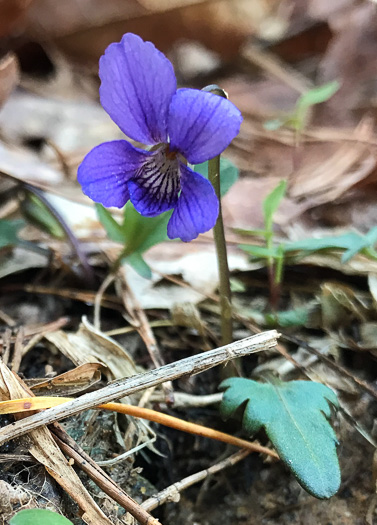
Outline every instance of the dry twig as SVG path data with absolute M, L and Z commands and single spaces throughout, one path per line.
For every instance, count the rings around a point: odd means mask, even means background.
M 249 455 L 251 451 L 245 450 L 241 450 L 207 469 L 200 471 L 177 482 L 167 487 L 157 494 L 148 499 L 141 504 L 142 508 L 149 511 L 149 512 L 166 502 L 178 502 L 180 498 L 180 492 L 181 492 L 189 487 L 224 469 L 234 465 Z
M 146 373 L 116 381 L 97 391 L 86 394 L 74 400 L 61 405 L 30 416 L 7 426 L 0 430 L 0 444 L 25 434 L 36 428 L 59 420 L 80 412 L 162 383 L 171 380 L 184 376 L 198 373 L 233 359 L 259 351 L 271 349 L 276 345 L 278 334 L 275 329 L 243 339 L 220 348 L 199 354 L 164 366 Z

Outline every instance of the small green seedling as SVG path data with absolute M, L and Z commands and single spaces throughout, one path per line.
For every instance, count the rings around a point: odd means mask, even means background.
M 339 89 L 340 85 L 338 81 L 334 81 L 314 88 L 301 95 L 297 101 L 294 109 L 292 113 L 283 118 L 275 119 L 265 122 L 265 128 L 272 131 L 276 130 L 283 126 L 287 126 L 293 128 L 298 133 L 302 132 L 307 123 L 312 106 L 325 102 L 331 98 Z
M 340 484 L 340 469 L 336 449 L 338 443 L 335 433 L 330 424 L 331 408 L 338 405 L 337 396 L 331 389 L 322 384 L 308 381 L 299 381 L 283 382 L 274 377 L 268 384 L 242 378 L 230 378 L 221 383 L 220 389 L 225 390 L 220 410 L 224 418 L 228 418 L 241 409 L 243 414 L 242 426 L 249 436 L 264 428 L 282 460 L 292 472 L 300 484 L 311 494 L 320 499 L 329 498 L 338 491 Z
M 72 522 L 63 516 L 52 511 L 45 509 L 27 509 L 19 512 L 9 521 L 10 525 L 72 525 Z
M 168 240 L 167 233 L 167 224 L 170 218 L 172 211 L 165 212 L 156 217 L 144 217 L 137 212 L 129 200 L 124 208 L 122 223 L 116 221 L 109 210 L 105 208 L 100 204 L 96 204 L 96 208 L 99 219 L 106 231 L 109 238 L 115 242 L 121 243 L 124 247 L 119 260 L 123 263 L 128 263 L 142 276 L 146 278 L 151 278 L 151 269 L 145 261 L 143 255 L 148 249 L 155 245 Z M 221 182 L 222 194 L 226 193 L 238 178 L 238 170 L 228 159 L 221 159 Z M 194 170 L 207 178 L 208 176 L 208 161 L 202 164 L 194 166 Z
M 357 232 L 350 232 L 337 236 L 328 236 L 320 238 L 310 238 L 292 242 L 283 243 L 268 249 L 259 246 L 243 244 L 240 247 L 255 258 L 266 258 L 270 257 L 275 259 L 283 265 L 284 261 L 295 263 L 314 253 L 321 252 L 336 252 L 343 251 L 340 259 L 343 264 L 349 262 L 351 258 L 360 253 L 373 260 L 377 260 L 377 252 L 374 247 L 377 241 L 377 227 L 373 227 L 364 235 Z M 264 232 L 255 230 L 237 230 L 246 235 L 254 235 L 258 234 L 263 236 Z
M 244 230 L 238 229 L 237 231 L 246 235 L 257 235 L 265 239 L 265 246 L 249 245 L 244 244 L 239 247 L 256 258 L 266 259 L 268 267 L 269 273 L 270 301 L 274 309 L 279 298 L 281 281 L 282 281 L 284 260 L 284 249 L 283 245 L 274 246 L 274 229 L 273 231 L 274 216 L 286 192 L 287 186 L 287 182 L 283 179 L 267 196 L 263 202 L 264 230 Z
M 357 254 L 361 253 L 371 259 L 377 259 L 377 252 L 374 247 L 377 242 L 377 227 L 373 227 L 364 235 L 357 232 L 350 232 L 337 236 L 331 236 L 320 238 L 310 238 L 292 242 L 274 244 L 274 232 L 273 228 L 274 216 L 286 192 L 287 183 L 283 179 L 267 196 L 263 203 L 264 229 L 254 230 L 236 229 L 240 234 L 263 237 L 266 246 L 242 243 L 239 247 L 256 259 L 266 259 L 269 273 L 270 303 L 274 309 L 279 297 L 283 274 L 284 265 L 288 263 L 296 263 L 313 253 L 324 251 L 342 251 L 341 262 L 345 264 Z

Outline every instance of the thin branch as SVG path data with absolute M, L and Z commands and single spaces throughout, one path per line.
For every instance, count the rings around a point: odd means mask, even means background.
M 250 442 L 199 424 L 188 422 L 179 418 L 153 410 L 138 406 L 134 406 L 126 404 L 109 402 L 111 403 L 102 404 L 95 408 L 116 412 L 147 420 L 185 432 L 204 437 L 217 440 L 232 445 L 247 449 L 254 452 L 263 453 L 279 460 L 278 454 L 272 450 L 262 446 L 258 443 L 254 442 Z M 8 401 L 0 402 L 0 414 L 20 413 L 32 410 L 37 410 L 49 408 L 66 403 L 75 398 L 71 398 L 42 396 L 38 397 L 15 399 Z
M 167 487 L 157 494 L 151 497 L 142 503 L 141 507 L 149 512 L 166 502 L 178 502 L 180 498 L 180 492 L 181 492 L 191 486 L 224 469 L 234 465 L 249 455 L 251 451 L 245 450 L 241 450 L 230 456 L 224 460 L 204 470 L 200 471 L 177 482 Z
M 109 496 L 119 504 L 137 520 L 143 525 L 161 525 L 159 521 L 151 516 L 146 509 L 145 509 L 122 490 L 95 462 L 92 458 L 81 449 L 77 444 L 59 425 L 55 423 L 49 427 L 55 440 L 63 452 L 74 460 L 76 465 L 88 475 L 96 484 L 100 488 Z
M 68 417 L 83 411 L 159 384 L 185 376 L 196 374 L 239 357 L 252 353 L 273 348 L 277 344 L 278 333 L 272 330 L 243 339 L 220 348 L 189 357 L 139 375 L 115 381 L 105 387 L 94 392 L 88 393 L 74 400 L 33 415 L 8 425 L 0 430 L 0 445 L 10 440 L 25 434 L 36 428 Z

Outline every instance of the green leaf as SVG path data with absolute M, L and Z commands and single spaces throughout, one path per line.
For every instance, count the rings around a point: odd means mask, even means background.
M 247 245 L 243 244 L 238 246 L 240 247 L 240 248 L 255 257 L 262 258 L 277 258 L 279 255 L 279 247 L 274 247 L 270 249 L 266 247 L 255 245 Z
M 102 204 L 96 203 L 95 206 L 98 217 L 101 223 L 105 229 L 107 234 L 109 238 L 115 242 L 119 242 L 123 244 L 124 242 L 124 235 L 122 231 L 122 227 L 113 217 L 109 210 L 105 208 Z
M 275 131 L 279 129 L 284 125 L 285 121 L 281 119 L 270 119 L 272 120 L 265 121 L 263 124 L 263 126 L 266 130 L 271 131 Z
M 0 219 L 0 248 L 8 246 L 12 246 L 18 244 L 19 240 L 17 235 L 19 230 L 26 224 L 23 220 L 12 220 Z
M 373 248 L 373 247 L 377 240 L 377 227 L 371 228 L 365 236 L 359 235 L 360 241 L 353 246 L 348 248 L 346 252 L 342 256 L 341 262 L 345 263 L 348 262 L 352 257 L 361 251 L 366 248 Z
M 220 160 L 220 182 L 221 196 L 223 197 L 231 187 L 238 179 L 239 175 L 239 171 L 237 167 L 229 160 L 225 158 L 221 157 Z M 200 174 L 204 177 L 208 179 L 208 160 L 207 162 L 194 166 L 193 170 Z
M 331 98 L 339 89 L 340 85 L 338 81 L 334 81 L 314 88 L 301 95 L 297 103 L 297 107 L 305 107 L 305 108 L 321 103 L 325 102 Z
M 143 216 L 137 212 L 131 202 L 129 201 L 124 208 L 124 218 L 121 225 L 114 219 L 109 210 L 105 208 L 100 204 L 96 204 L 96 208 L 99 219 L 104 227 L 110 239 L 116 242 L 120 242 L 125 247 L 122 261 L 131 265 L 142 277 L 151 278 L 151 271 L 148 265 L 142 257 L 143 253 L 153 246 L 161 242 L 168 240 L 167 233 L 167 224 L 173 211 L 166 212 L 156 217 L 151 218 Z
M 300 251 L 312 252 L 327 249 L 350 249 L 357 246 L 360 250 L 364 245 L 364 240 L 361 235 L 354 232 L 352 232 L 339 236 L 319 238 L 313 238 L 305 239 L 285 244 L 285 252 Z
M 231 378 L 224 381 L 219 387 L 225 390 L 220 409 L 223 416 L 227 418 L 242 407 L 243 413 L 242 425 L 247 434 L 253 434 L 263 427 L 276 449 L 280 457 L 305 489 L 314 496 L 321 499 L 330 497 L 338 491 L 340 484 L 340 470 L 336 450 L 337 438 L 328 420 L 331 414 L 331 405 L 338 406 L 337 397 L 331 389 L 319 383 L 304 381 L 283 382 L 276 380 L 271 384 L 264 384 L 244 378 Z
M 132 266 L 137 273 L 146 279 L 150 279 L 152 276 L 151 268 L 149 266 L 143 258 L 141 252 L 136 252 L 132 254 L 127 256 L 122 259 L 122 262 L 125 262 Z
M 72 522 L 63 516 L 61 515 L 46 509 L 27 509 L 19 512 L 9 521 L 10 525 L 72 525 Z
M 267 325 L 270 326 L 291 327 L 292 326 L 304 326 L 308 323 L 309 319 L 309 309 L 305 307 L 301 307 L 293 310 L 265 314 L 265 320 Z
M 168 240 L 167 233 L 167 224 L 173 211 L 164 212 L 156 217 L 145 217 L 137 212 L 129 200 L 124 209 L 124 220 L 122 226 L 122 231 L 129 254 L 136 252 L 143 253 L 151 247 L 161 242 Z
M 64 239 L 66 236 L 65 230 L 57 219 L 45 204 L 35 195 L 31 193 L 26 193 L 25 198 L 22 202 L 22 206 L 21 208 L 23 213 L 26 217 L 28 219 L 38 227 L 55 237 L 59 239 Z
M 351 232 L 338 236 L 332 236 L 320 238 L 310 238 L 285 244 L 284 249 L 285 253 L 295 251 L 313 252 L 328 249 L 341 249 L 346 250 L 342 257 L 341 261 L 344 263 L 348 262 L 353 256 L 365 249 L 373 247 L 377 240 L 377 227 L 374 227 L 365 235 L 355 232 Z
M 267 196 L 263 202 L 263 212 L 266 230 L 270 231 L 272 229 L 273 217 L 279 206 L 281 201 L 285 194 L 287 186 L 287 180 L 282 180 Z

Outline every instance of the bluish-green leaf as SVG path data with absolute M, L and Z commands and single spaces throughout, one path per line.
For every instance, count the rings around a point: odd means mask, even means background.
M 273 217 L 279 206 L 281 201 L 285 194 L 287 185 L 287 180 L 282 180 L 267 196 L 263 202 L 263 212 L 266 230 L 271 230 L 273 221 Z
M 17 513 L 10 521 L 10 525 L 72 525 L 72 522 L 63 516 L 61 515 L 46 509 L 25 509 Z
M 220 409 L 226 419 L 242 406 L 243 414 L 242 427 L 250 435 L 264 428 L 280 457 L 305 489 L 317 498 L 329 498 L 338 491 L 340 484 L 340 470 L 336 450 L 337 438 L 328 420 L 331 414 L 331 405 L 337 406 L 338 402 L 335 393 L 324 385 L 315 382 L 301 381 L 282 382 L 278 380 L 266 384 L 242 378 L 231 378 L 224 381 L 219 387 L 225 390 Z
M 0 219 L 0 248 L 8 246 L 12 246 L 18 244 L 19 241 L 18 236 L 18 232 L 26 223 L 22 220 L 12 220 Z
M 237 167 L 229 160 L 225 158 L 221 157 L 220 160 L 220 182 L 221 196 L 224 196 L 231 187 L 238 179 L 239 175 L 239 171 Z M 193 169 L 204 177 L 208 179 L 208 161 L 198 165 L 195 165 Z

